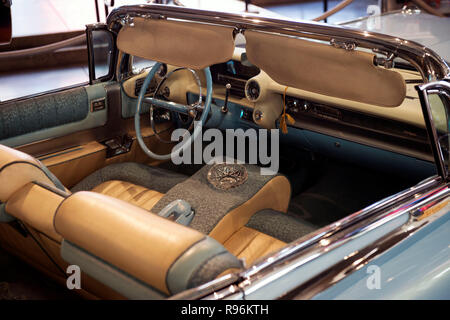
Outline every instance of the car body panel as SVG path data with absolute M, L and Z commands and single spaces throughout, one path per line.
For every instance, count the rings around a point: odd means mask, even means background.
M 248 289 L 243 289 L 246 299 L 275 299 L 281 296 L 285 293 L 303 284 L 312 278 L 327 270 L 330 267 L 341 261 L 354 252 L 360 250 L 381 238 L 389 233 L 405 224 L 409 219 L 408 215 L 404 214 L 399 216 L 391 218 L 389 222 L 383 224 L 371 230 L 359 233 L 357 237 L 348 241 L 338 248 L 334 249 L 330 248 L 320 255 L 311 255 L 310 259 L 303 260 L 298 266 L 294 265 L 288 269 L 276 274 L 277 280 L 266 284 L 267 279 L 256 280 Z M 325 246 L 329 245 L 324 241 Z
M 450 205 L 447 204 L 441 211 L 435 214 L 442 216 L 408 237 L 400 243 L 371 261 L 333 286 L 318 294 L 312 299 L 450 299 L 450 214 Z M 379 266 L 381 279 L 380 289 L 369 289 L 367 285 L 368 278 L 371 274 L 367 269 L 372 266 Z

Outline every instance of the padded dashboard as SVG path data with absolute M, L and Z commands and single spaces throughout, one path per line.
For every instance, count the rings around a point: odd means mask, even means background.
M 402 69 L 391 69 L 404 79 L 406 88 L 406 97 L 399 106 L 388 108 L 329 96 L 289 87 L 286 94 L 287 113 L 291 114 L 296 121 L 293 127 L 312 131 L 417 158 L 428 161 L 432 159 L 419 100 L 414 86 L 422 80 L 418 72 Z M 211 71 L 213 78 L 213 97 L 212 116 L 206 125 L 220 128 L 257 127 L 273 128 L 278 126 L 277 121 L 283 109 L 283 94 L 286 87 L 271 79 L 268 74 L 251 64 L 247 59 L 245 49 L 236 47 L 232 60 L 211 66 Z M 166 83 L 171 101 L 185 104 L 193 102 L 198 95 L 199 90 L 190 72 L 173 75 Z M 230 107 L 229 114 L 221 114 L 220 109 L 224 104 L 226 93 L 226 83 L 231 85 L 228 102 Z M 145 73 L 125 81 L 141 81 Z M 202 87 L 206 87 L 202 71 L 198 73 L 202 83 Z M 254 116 L 258 112 L 263 113 L 262 120 Z M 169 71 L 175 67 L 168 66 Z M 270 121 L 264 122 L 268 117 Z

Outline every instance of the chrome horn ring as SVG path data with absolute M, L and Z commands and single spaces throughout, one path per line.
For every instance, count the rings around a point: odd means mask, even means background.
M 156 98 L 157 94 L 160 90 L 165 81 L 174 73 L 178 71 L 185 70 L 190 71 L 193 75 L 199 88 L 199 98 L 196 102 L 189 105 L 190 109 L 189 113 L 191 122 L 188 128 L 189 132 L 193 129 L 194 121 L 198 113 L 197 112 L 198 109 L 202 109 L 202 90 L 200 78 L 195 70 L 189 68 L 181 67 L 173 70 L 169 72 L 165 75 L 163 77 L 156 88 L 153 94 L 153 98 Z M 150 122 L 152 129 L 156 136 L 159 141 L 164 143 L 169 144 L 173 143 L 173 141 L 164 139 L 160 136 L 160 132 L 157 132 L 154 119 L 153 112 L 154 105 L 150 105 Z M 186 121 L 182 119 L 179 113 L 177 115 L 179 120 L 184 124 L 188 123 L 189 119 Z

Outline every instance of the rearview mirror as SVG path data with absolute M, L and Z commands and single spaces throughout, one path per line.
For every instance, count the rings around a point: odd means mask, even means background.
M 10 43 L 11 39 L 12 31 L 11 7 L 11 0 L 0 0 L 0 44 L 6 44 Z

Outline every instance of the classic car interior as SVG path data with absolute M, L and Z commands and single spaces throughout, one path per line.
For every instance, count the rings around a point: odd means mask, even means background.
M 176 20 L 136 17 L 119 29 L 116 41 L 118 52 L 109 56 L 115 63 L 108 76 L 96 78 L 88 85 L 0 103 L 0 246 L 64 285 L 67 265 L 76 264 L 83 270 L 83 287 L 79 292 L 86 298 L 166 298 L 243 269 L 283 248 L 283 246 L 436 173 L 418 97 L 413 86 L 423 82 L 421 74 L 411 66 L 401 65 L 387 68 L 381 55 L 357 48 L 346 48 L 344 43 L 330 43 L 252 30 L 237 34 L 233 27 Z M 261 175 L 259 165 L 245 164 L 245 182 L 228 189 L 220 188 L 209 180 L 210 164 L 172 164 L 168 156 L 174 145 L 170 140 L 171 132 L 178 127 L 192 128 L 193 117 L 202 122 L 204 128 L 231 129 L 277 129 L 284 114 L 291 115 L 285 132 L 280 133 L 280 166 L 278 175 Z M 148 68 L 137 71 L 133 63 L 139 59 L 148 62 Z

